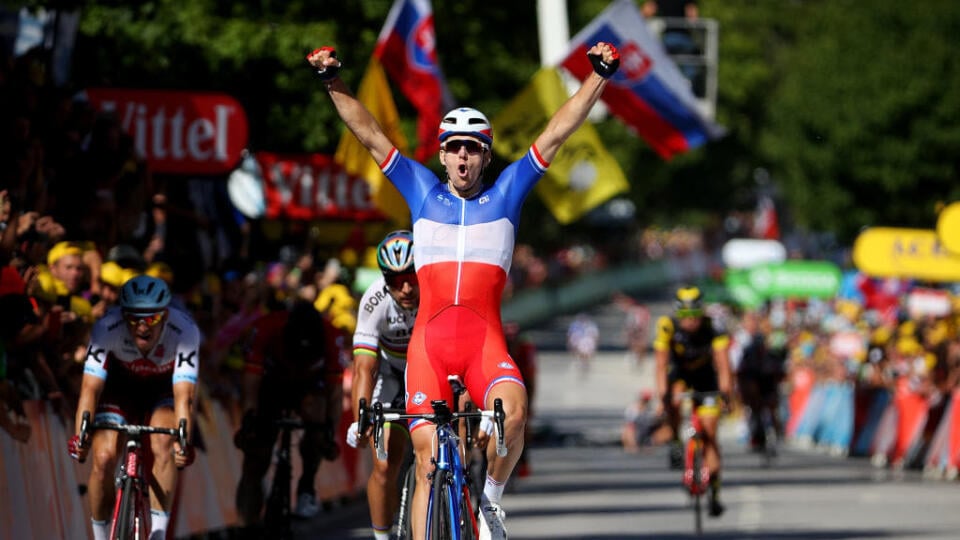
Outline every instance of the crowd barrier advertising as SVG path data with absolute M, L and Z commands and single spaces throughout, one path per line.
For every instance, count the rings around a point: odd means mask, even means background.
M 157 90 L 106 88 L 89 88 L 84 93 L 93 107 L 101 111 L 113 111 L 122 128 L 131 136 L 140 155 L 145 157 L 152 171 L 158 173 L 212 175 L 229 173 L 239 161 L 248 141 L 248 126 L 245 110 L 233 97 L 221 93 Z
M 857 269 L 870 276 L 915 279 L 937 282 L 951 282 L 960 281 L 960 257 L 949 253 L 940 242 L 937 234 L 934 230 L 886 228 L 879 227 L 866 229 L 855 240 L 852 257 Z
M 960 257 L 960 202 L 954 202 L 943 209 L 938 216 L 936 231 L 940 241 L 946 250 L 955 255 Z
M 66 441 L 73 430 L 43 401 L 24 401 L 24 407 L 32 432 L 27 443 L 20 443 L 0 431 L 0 525 L 0 539 L 63 539 L 92 540 L 88 500 L 85 493 L 90 470 L 90 460 L 81 465 L 69 457 L 66 450 Z M 218 401 L 201 400 L 197 415 L 197 424 L 204 446 L 204 451 L 198 451 L 196 462 L 180 473 L 177 504 L 172 513 L 170 538 L 181 538 L 209 531 L 223 530 L 240 524 L 234 498 L 241 471 L 242 453 L 233 446 L 234 429 L 228 413 Z M 337 461 L 323 461 L 315 480 L 318 499 L 324 501 L 357 496 L 361 491 L 372 466 L 369 452 L 359 452 L 346 446 Z M 296 436 L 291 450 L 294 479 L 298 478 L 301 470 Z M 291 500 L 295 501 L 296 480 L 291 485 Z M 340 427 L 344 433 L 353 415 L 347 410 L 350 419 Z M 265 479 L 269 483 L 273 474 L 272 466 Z M 345 440 L 342 432 L 338 440 Z

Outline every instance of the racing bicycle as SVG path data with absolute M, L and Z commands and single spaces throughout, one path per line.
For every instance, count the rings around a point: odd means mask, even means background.
M 496 427 L 496 451 L 499 456 L 505 456 L 507 452 L 504 442 L 503 427 L 505 417 L 502 400 L 496 398 L 493 410 L 475 410 L 459 412 L 451 409 L 445 400 L 431 401 L 432 413 L 414 414 L 384 413 L 382 403 L 373 404 L 373 435 L 377 458 L 383 460 L 387 457 L 383 442 L 383 426 L 388 421 L 411 420 L 426 420 L 436 425 L 437 449 L 432 459 L 434 469 L 428 476 L 431 482 L 427 511 L 428 540 L 444 540 L 477 539 L 479 534 L 477 515 L 474 510 L 470 488 L 469 470 L 465 460 L 465 453 L 458 430 L 460 420 L 478 420 L 485 417 L 492 419 Z M 458 380 L 450 379 L 457 395 L 463 392 Z M 367 413 L 361 406 L 361 417 Z M 472 429 L 466 429 L 467 439 Z
M 276 455 L 276 461 L 273 479 L 265 505 L 264 518 L 264 528 L 269 537 L 285 540 L 291 539 L 293 535 L 291 520 L 291 479 L 292 475 L 291 456 L 291 441 L 292 431 L 305 428 L 302 420 L 286 414 L 273 422 L 280 429 L 280 442 Z
M 147 480 L 143 467 L 143 448 L 145 436 L 155 434 L 167 435 L 178 438 L 182 453 L 186 452 L 187 438 L 186 419 L 180 419 L 178 428 L 171 428 L 98 422 L 91 423 L 89 411 L 85 411 L 82 416 L 79 437 L 82 446 L 87 446 L 92 432 L 98 430 L 113 430 L 125 435 L 125 451 L 123 460 L 118 462 L 116 477 L 117 492 L 114 506 L 110 536 L 110 540 L 147 539 L 151 531 L 150 514 L 150 499 Z
M 704 440 L 703 429 L 700 417 L 695 411 L 700 407 L 719 407 L 720 392 L 701 392 L 685 391 L 676 395 L 680 402 L 681 423 L 680 432 L 683 450 L 683 472 L 682 481 L 685 489 L 691 497 L 694 512 L 695 530 L 698 535 L 702 533 L 702 499 L 709 489 L 711 476 L 704 457 Z

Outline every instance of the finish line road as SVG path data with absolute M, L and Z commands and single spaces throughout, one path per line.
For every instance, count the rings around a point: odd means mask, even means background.
M 511 482 L 503 501 L 511 540 L 558 539 L 670 539 L 695 538 L 693 512 L 680 483 L 680 471 L 668 471 L 666 448 L 646 448 L 637 454 L 627 454 L 619 447 L 619 431 L 624 409 L 641 388 L 652 388 L 652 359 L 637 368 L 623 352 L 600 353 L 588 370 L 581 369 L 563 352 L 540 353 L 534 424 L 538 439 L 531 448 L 533 475 Z M 813 450 L 783 449 L 771 468 L 764 467 L 759 456 L 748 452 L 738 438 L 737 420 L 729 419 L 722 426 L 723 449 L 726 457 L 722 497 L 728 511 L 718 519 L 704 518 L 704 537 L 723 539 L 816 540 L 889 539 L 943 540 L 960 538 L 960 483 L 923 480 L 918 471 L 897 473 L 873 468 L 866 459 L 832 457 Z M 364 503 L 354 503 L 297 526 L 298 538 L 372 538 Z

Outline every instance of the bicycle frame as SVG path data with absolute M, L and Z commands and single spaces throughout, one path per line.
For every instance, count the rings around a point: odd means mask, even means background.
M 435 424 L 437 445 L 433 458 L 434 469 L 431 477 L 433 481 L 427 507 L 427 524 L 433 523 L 439 508 L 445 508 L 450 540 L 459 540 L 463 535 L 462 527 L 469 525 L 474 537 L 478 534 L 478 524 L 472 508 L 467 486 L 467 474 L 461 450 L 460 439 L 454 423 L 460 419 L 494 418 L 497 434 L 496 448 L 498 455 L 503 456 L 507 453 L 503 438 L 503 424 L 505 416 L 501 399 L 496 399 L 493 411 L 452 412 L 443 399 L 431 402 L 434 413 L 412 414 L 384 413 L 382 403 L 375 403 L 373 407 L 373 437 L 378 459 L 386 459 L 387 455 L 383 445 L 383 424 L 388 421 L 423 419 Z M 366 402 L 360 401 L 360 418 L 367 416 Z M 437 493 L 437 488 L 443 492 Z
M 266 529 L 283 539 L 292 538 L 290 499 L 291 485 L 292 480 L 291 447 L 292 431 L 296 429 L 304 429 L 304 423 L 299 419 L 284 417 L 274 421 L 274 424 L 280 428 L 280 443 L 277 455 L 277 460 L 272 483 L 265 505 L 264 522 Z
M 681 429 L 681 438 L 683 442 L 684 454 L 684 465 L 682 482 L 686 490 L 693 500 L 696 534 L 702 533 L 701 497 L 706 494 L 710 484 L 711 474 L 705 462 L 703 428 L 701 419 L 697 412 L 697 402 L 715 399 L 720 395 L 716 392 L 682 392 L 677 396 L 681 401 L 680 411 L 683 419 Z
M 122 463 L 118 464 L 115 480 L 117 490 L 115 498 L 110 535 L 110 539 L 144 539 L 148 537 L 151 529 L 149 504 L 149 495 L 142 463 L 143 441 L 144 435 L 161 434 L 177 437 L 182 450 L 186 448 L 186 419 L 181 419 L 177 429 L 151 426 L 105 423 L 90 423 L 90 413 L 85 411 L 81 418 L 80 439 L 84 445 L 88 441 L 90 432 L 103 429 L 116 431 L 125 435 L 125 450 Z

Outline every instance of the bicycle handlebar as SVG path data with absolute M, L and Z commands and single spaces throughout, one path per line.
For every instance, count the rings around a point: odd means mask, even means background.
M 88 447 L 91 432 L 99 430 L 110 430 L 136 437 L 146 434 L 162 434 L 177 437 L 181 449 L 179 455 L 185 455 L 187 447 L 187 437 L 186 418 L 181 418 L 177 428 L 168 428 L 153 426 L 100 422 L 90 423 L 90 411 L 84 411 L 82 415 L 79 437 L 81 446 L 85 448 Z
M 374 404 L 372 413 L 368 410 L 365 400 L 360 400 L 360 426 L 364 426 L 363 421 L 370 413 L 373 417 L 373 431 L 374 443 L 378 460 L 385 460 L 387 456 L 383 441 L 383 426 L 386 422 L 402 420 L 425 420 L 438 425 L 449 425 L 453 420 L 466 419 L 492 418 L 495 423 L 497 435 L 496 450 L 498 456 L 503 457 L 508 453 L 504 441 L 504 425 L 505 415 L 501 398 L 497 398 L 494 402 L 494 410 L 481 410 L 458 412 L 451 412 L 444 399 L 431 402 L 435 412 L 431 413 L 409 414 L 387 411 L 380 402 Z

